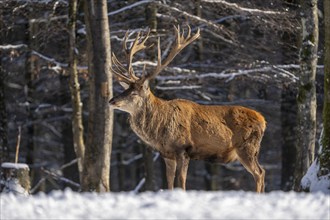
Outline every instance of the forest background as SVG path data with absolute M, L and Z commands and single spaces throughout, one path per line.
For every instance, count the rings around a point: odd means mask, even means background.
M 145 1 L 107 1 L 110 30 L 111 51 L 123 59 L 121 44 L 127 30 L 135 32 L 151 27 L 154 40 L 160 36 L 162 51 L 168 51 L 174 40 L 172 25 L 191 26 L 194 32 L 199 27 L 201 31 L 201 38 L 182 52 L 152 83 L 152 89 L 156 95 L 165 99 L 184 98 L 203 104 L 243 105 L 257 110 L 263 114 L 267 121 L 267 129 L 261 145 L 260 162 L 266 170 L 266 191 L 279 190 L 292 190 L 294 183 L 294 175 L 297 156 L 296 142 L 297 136 L 297 99 L 299 87 L 300 65 L 299 55 L 302 42 L 301 35 L 302 29 L 301 24 L 300 5 L 295 1 L 276 0 L 272 1 L 214 1 L 210 0 L 180 1 Z M 0 23 L 1 67 L 0 117 L 1 125 L 1 162 L 14 160 L 18 131 L 21 127 L 21 136 L 19 162 L 27 163 L 31 169 L 32 193 L 70 187 L 74 190 L 80 190 L 78 165 L 74 149 L 71 119 L 73 112 L 70 89 L 69 1 L 48 1 L 2 1 L 0 5 L 1 19 Z M 111 191 L 135 191 L 155 190 L 166 188 L 164 163 L 157 152 L 153 152 L 141 142 L 129 127 L 126 113 L 115 112 L 112 143 L 110 181 Z M 192 161 L 188 173 L 187 189 L 206 190 L 253 190 L 255 185 L 252 177 L 238 162 L 226 165 L 212 164 L 201 161 Z M 90 81 L 88 71 L 87 33 L 84 15 L 84 2 L 79 0 L 78 5 L 76 29 L 76 49 L 83 114 L 84 135 L 87 140 L 89 110 L 88 105 Z M 316 137 L 320 136 L 322 124 L 324 65 L 324 37 L 323 3 L 319 0 L 319 37 L 318 64 L 316 68 Z M 141 53 L 133 65 L 141 72 L 143 67 L 141 60 L 154 62 L 156 58 L 155 48 L 150 48 L 145 54 Z M 113 91 L 116 95 L 123 89 L 114 81 Z M 320 143 L 315 140 L 317 153 Z

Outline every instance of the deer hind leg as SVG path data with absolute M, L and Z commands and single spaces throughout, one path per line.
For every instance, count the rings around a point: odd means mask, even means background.
M 169 190 L 173 190 L 174 186 L 174 182 L 176 170 L 177 164 L 176 160 L 172 159 L 170 159 L 164 158 L 164 159 L 166 166 L 166 175 L 168 187 Z
M 178 184 L 181 189 L 186 190 L 186 180 L 189 163 L 190 159 L 186 153 L 183 153 L 178 155 L 176 161 L 177 161 L 178 179 Z
M 253 175 L 256 185 L 256 192 L 260 193 L 265 191 L 264 190 L 265 184 L 264 186 L 265 171 L 260 165 L 257 158 L 258 156 L 258 151 L 250 150 L 254 148 L 249 148 L 249 145 L 246 146 L 237 151 L 238 157 L 238 159 L 241 163 L 246 169 L 247 171 Z

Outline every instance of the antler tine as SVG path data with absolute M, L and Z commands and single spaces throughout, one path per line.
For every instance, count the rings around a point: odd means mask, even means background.
M 165 59 L 162 64 L 161 57 L 160 40 L 158 37 L 158 51 L 157 66 L 153 72 L 147 77 L 147 79 L 151 79 L 153 78 L 163 70 L 175 57 L 178 53 L 188 45 L 198 38 L 200 35 L 200 31 L 199 27 L 198 30 L 192 37 L 191 34 L 191 29 L 189 25 L 188 26 L 188 33 L 186 37 L 185 38 L 183 30 L 181 35 L 180 30 L 180 26 L 176 27 L 174 26 L 176 38 L 176 42 L 175 44 L 170 51 L 166 59 Z
M 116 69 L 119 69 L 121 73 L 123 73 L 127 70 L 124 68 L 124 66 L 117 58 L 113 52 L 112 55 L 112 60 L 113 64 L 118 68 Z
M 128 30 L 125 34 L 123 41 L 123 49 L 126 54 L 128 53 L 127 44 L 128 37 L 129 33 L 129 32 Z
M 135 81 L 130 78 L 129 78 L 123 73 L 127 72 L 122 63 L 120 63 L 114 53 L 112 53 L 112 62 L 114 66 L 117 70 L 111 67 L 111 69 L 118 81 L 122 81 L 128 83 L 132 83 Z
M 191 28 L 188 24 L 188 32 L 187 37 L 190 37 L 191 35 Z M 198 30 L 199 32 L 199 29 Z
M 126 32 L 124 37 L 123 40 L 122 46 L 126 56 L 127 62 L 127 68 L 118 60 L 114 53 L 112 55 L 112 60 L 114 68 L 110 67 L 116 77 L 119 81 L 123 81 L 127 83 L 136 83 L 139 79 L 135 74 L 133 69 L 132 66 L 132 62 L 134 54 L 141 50 L 146 48 L 145 44 L 148 38 L 150 33 L 150 29 L 149 29 L 147 34 L 143 37 L 139 31 L 135 39 L 131 45 L 129 49 L 128 50 L 127 42 L 129 38 L 129 31 Z M 128 73 L 128 75 L 125 74 Z
M 135 81 L 140 79 L 137 77 L 136 76 L 132 67 L 132 62 L 134 54 L 135 54 L 141 50 L 145 49 L 146 47 L 145 43 L 149 37 L 150 32 L 150 28 L 147 33 L 144 37 L 139 35 L 141 35 L 141 31 L 140 33 L 139 31 L 127 55 L 128 70 L 129 76 L 135 80 Z

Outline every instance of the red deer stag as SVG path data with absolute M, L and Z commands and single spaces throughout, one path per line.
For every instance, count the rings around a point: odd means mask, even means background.
M 151 73 L 147 74 L 144 67 L 143 72 L 140 77 L 136 76 L 132 67 L 133 55 L 146 48 L 145 44 L 149 36 L 149 32 L 143 37 L 139 32 L 130 48 L 127 48 L 128 33 L 126 33 L 123 44 L 123 48 L 126 54 L 127 66 L 121 64 L 113 53 L 112 57 L 113 65 L 113 72 L 116 78 L 126 90 L 113 98 L 109 102 L 112 107 L 129 113 L 131 127 L 142 140 L 159 152 L 166 162 L 166 172 L 168 188 L 173 189 L 175 176 L 177 171 L 179 186 L 185 190 L 188 165 L 190 159 L 213 161 L 223 163 L 231 162 L 237 159 L 254 177 L 257 192 L 264 192 L 264 184 L 265 170 L 258 164 L 258 156 L 260 149 L 260 145 L 266 126 L 265 118 L 259 113 L 251 109 L 240 106 L 227 106 L 201 105 L 194 102 L 182 99 L 164 100 L 154 96 L 149 87 L 149 81 L 157 76 L 174 58 L 180 51 L 199 37 L 200 31 L 192 36 L 189 25 L 187 34 L 180 33 L 180 28 L 175 28 L 176 41 L 165 60 L 161 61 L 161 54 L 160 43 L 158 38 L 158 64 Z

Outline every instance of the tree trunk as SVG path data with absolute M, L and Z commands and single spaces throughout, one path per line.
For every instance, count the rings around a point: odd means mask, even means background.
M 220 190 L 219 189 L 219 176 L 220 172 L 219 165 L 215 163 L 211 163 L 205 162 L 206 174 L 206 176 L 204 177 L 206 185 L 207 190 L 214 191 Z
M 302 177 L 310 166 L 314 159 L 315 140 L 316 130 L 316 95 L 315 82 L 317 59 L 318 37 L 318 15 L 317 0 L 306 0 L 301 3 L 302 40 L 302 43 L 300 51 L 300 73 L 299 88 L 297 100 L 298 110 L 297 135 L 296 150 L 297 150 L 295 167 L 294 188 L 296 190 L 300 190 L 300 182 Z
M 204 57 L 203 56 L 203 39 L 201 35 L 197 41 L 197 48 L 195 50 L 199 61 L 202 61 Z M 195 3 L 195 13 L 198 17 L 202 18 L 202 9 L 201 0 L 196 0 Z
M 330 0 L 324 0 L 324 5 L 325 37 L 325 46 L 324 69 L 324 95 L 323 118 L 323 127 L 322 146 L 322 150 L 320 156 L 320 167 L 321 175 L 324 175 L 330 173 Z
M 35 65 L 34 65 L 36 61 L 33 61 L 31 50 L 36 49 L 36 41 L 34 37 L 37 32 L 38 28 L 37 27 L 37 23 L 33 20 L 29 20 L 28 25 L 26 29 L 26 40 L 29 49 L 26 51 L 25 66 L 25 83 L 26 81 L 25 88 L 25 103 L 32 103 L 33 95 L 35 88 L 34 80 L 36 72 Z M 27 150 L 25 162 L 29 165 L 33 165 L 35 162 L 35 152 L 36 150 L 34 138 L 35 138 L 35 125 L 33 122 L 35 118 L 34 112 L 30 104 L 26 106 L 27 123 L 26 132 L 26 140 Z M 36 184 L 41 174 L 37 169 L 31 167 L 30 174 L 30 179 L 32 185 Z
M 156 189 L 154 177 L 154 165 L 152 149 L 148 147 L 144 146 L 143 147 L 144 168 L 145 178 L 145 184 L 144 189 L 147 191 L 155 191 Z
M 2 60 L 0 60 L 0 147 L 1 145 L 0 152 L 0 164 L 5 161 L 9 161 L 9 157 L 8 140 L 7 130 L 8 128 L 7 115 L 5 97 L 5 82 L 4 84 L 5 78 L 5 73 L 2 68 Z
M 72 122 L 73 140 L 74 148 L 76 155 L 78 159 L 78 166 L 80 183 L 82 182 L 83 162 L 85 149 L 85 145 L 83 137 L 84 130 L 82 120 L 82 104 L 80 94 L 80 87 L 78 74 L 77 69 L 76 43 L 76 26 L 77 4 L 77 0 L 70 0 L 69 5 L 69 49 L 70 83 L 71 98 L 73 110 L 72 117 Z
M 82 188 L 83 191 L 90 191 L 105 192 L 110 190 L 110 184 L 109 180 L 110 172 L 110 163 L 112 139 L 113 117 L 113 112 L 110 108 L 108 102 L 112 94 L 112 77 L 110 69 L 111 65 L 110 48 L 110 33 L 107 12 L 107 0 L 97 1 L 91 1 L 85 0 L 85 19 L 87 31 L 88 59 L 89 77 L 89 107 L 88 138 L 85 150 L 83 175 Z
M 1 168 L 2 170 L 0 178 L 0 192 L 10 192 L 14 194 L 21 195 L 28 195 L 30 191 L 30 185 L 29 168 L 27 164 L 6 162 L 1 164 Z
M 156 187 L 154 177 L 154 165 L 152 149 L 148 147 L 143 143 L 141 143 L 143 150 L 144 172 L 145 180 L 144 190 L 149 191 L 155 191 Z M 156 18 L 157 11 L 157 7 L 155 4 L 151 3 L 146 7 L 145 11 L 146 17 L 146 22 L 147 20 L 152 35 L 156 36 L 157 34 L 157 16 Z M 149 59 L 152 60 L 156 60 L 156 56 L 157 52 L 156 53 L 157 38 L 155 37 L 156 38 L 151 38 L 150 44 L 154 45 L 152 46 L 146 50 L 146 54 Z
M 295 101 L 297 92 L 288 86 L 284 85 L 282 89 L 281 100 L 281 124 L 282 130 L 281 130 L 283 142 L 282 145 L 282 158 L 281 181 L 281 190 L 288 191 L 292 190 L 293 185 L 293 181 L 295 166 L 294 166 L 296 158 L 296 152 L 295 145 L 296 135 L 295 131 L 297 120 L 296 114 L 297 112 L 297 104 Z

